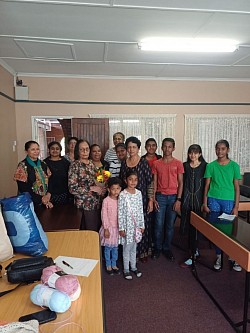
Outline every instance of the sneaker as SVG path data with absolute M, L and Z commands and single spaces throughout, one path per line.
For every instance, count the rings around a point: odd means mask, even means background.
M 236 262 L 234 262 L 233 267 L 234 270 L 238 272 L 242 271 L 242 269 L 240 265 Z
M 220 254 L 216 256 L 218 257 L 217 258 L 214 265 L 214 269 L 217 271 L 220 271 L 221 269 L 221 254 Z
M 191 267 L 192 263 L 192 259 L 190 258 L 188 259 L 184 262 L 180 264 L 180 267 L 183 268 L 187 268 Z
M 125 279 L 128 280 L 132 280 L 133 277 L 132 276 L 130 272 L 124 272 L 124 274 L 123 274 Z
M 138 270 L 133 270 L 135 271 L 131 271 L 139 278 L 142 276 L 142 272 L 141 272 Z

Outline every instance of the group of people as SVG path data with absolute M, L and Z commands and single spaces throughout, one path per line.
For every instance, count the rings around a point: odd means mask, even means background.
M 202 155 L 202 149 L 198 144 L 194 144 L 189 147 L 187 154 L 187 161 L 183 163 L 174 157 L 175 143 L 174 138 L 166 138 L 161 142 L 162 156 L 157 154 L 157 141 L 153 138 L 149 138 L 145 143 L 146 154 L 142 156 L 138 155 L 142 144 L 137 137 L 132 136 L 126 139 L 123 133 L 119 132 L 113 135 L 114 147 L 108 150 L 102 159 L 101 147 L 97 144 L 90 145 L 87 140 L 71 137 L 68 141 L 68 152 L 63 158 L 61 154 L 62 148 L 59 142 L 54 141 L 48 144 L 49 155 L 43 162 L 39 158 L 40 150 L 38 142 L 30 141 L 25 143 L 26 158 L 18 164 L 14 178 L 17 182 L 19 192 L 29 192 L 34 203 L 51 209 L 54 205 L 67 203 L 71 201 L 82 211 L 81 229 L 92 230 L 99 232 L 104 251 L 107 274 L 121 274 L 117 265 L 118 255 L 118 244 L 122 245 L 124 277 L 128 280 L 132 279 L 131 271 L 137 277 L 141 277 L 142 273 L 137 269 L 137 260 L 146 263 L 150 255 L 156 261 L 162 253 L 172 262 L 174 258 L 171 246 L 177 214 L 181 214 L 180 230 L 181 234 L 188 234 L 190 252 L 199 255 L 197 244 L 197 233 L 190 223 L 191 210 L 197 213 L 206 212 L 226 213 L 238 215 L 240 169 L 238 164 L 229 158 L 229 143 L 225 140 L 221 140 L 216 143 L 215 150 L 217 157 L 215 161 L 207 164 Z M 221 250 L 216 248 L 217 259 L 213 267 L 217 270 L 221 269 Z M 109 171 L 111 176 L 101 182 L 97 181 L 97 174 L 104 175 L 104 171 Z M 185 262 L 181 263 L 181 267 L 190 267 L 193 258 L 189 257 Z M 242 269 L 235 261 L 233 267 L 237 272 Z

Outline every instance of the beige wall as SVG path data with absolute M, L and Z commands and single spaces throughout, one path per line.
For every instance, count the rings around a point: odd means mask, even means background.
M 16 108 L 17 123 L 18 151 L 19 159 L 23 157 L 23 143 L 31 138 L 31 116 L 59 116 L 86 117 L 90 114 L 147 114 L 172 113 L 177 114 L 176 143 L 176 149 L 175 156 L 181 159 L 182 155 L 184 128 L 184 114 L 191 114 L 199 113 L 210 114 L 221 114 L 225 113 L 234 114 L 241 114 L 250 113 L 250 106 L 180 105 L 180 103 L 250 103 L 250 82 L 213 82 L 169 81 L 145 80 L 83 79 L 61 78 L 40 78 L 22 77 L 23 82 L 29 87 L 29 100 L 52 101 L 97 102 L 99 105 L 83 104 L 56 104 L 48 103 L 44 104 L 32 103 L 17 103 Z M 177 103 L 178 105 L 136 105 L 132 103 Z M 133 105 L 105 105 L 106 102 L 125 103 L 129 102 Z
M 2 179 L 5 183 L 4 188 L 9 189 L 7 185 L 11 182 L 13 170 L 9 170 L 9 165 L 13 166 L 16 162 L 16 155 L 12 150 L 12 143 L 17 137 L 17 160 L 24 159 L 24 143 L 32 138 L 31 116 L 55 116 L 86 117 L 90 114 L 147 114 L 172 113 L 177 114 L 176 141 L 176 149 L 175 156 L 181 159 L 182 155 L 184 128 L 184 115 L 200 113 L 207 114 L 250 114 L 250 106 L 218 105 L 209 105 L 211 103 L 250 103 L 250 82 L 210 82 L 188 81 L 131 80 L 99 79 L 45 78 L 19 77 L 29 89 L 29 101 L 49 101 L 45 103 L 16 103 L 14 110 L 13 103 L 0 96 L 1 112 L 12 126 L 3 128 L 5 134 L 1 134 L 3 145 L 6 149 L 8 158 L 15 159 L 14 163 L 5 163 Z M 13 78 L 1 68 L 0 91 L 13 97 Z M 177 105 L 147 105 L 145 103 L 174 103 Z M 67 104 L 59 103 L 50 103 L 53 101 L 80 102 Z M 92 102 L 100 104 L 79 104 L 83 102 Z M 105 105 L 109 102 L 118 104 L 112 105 Z M 145 105 L 135 105 L 136 103 L 144 103 Z M 208 105 L 196 105 L 203 102 Z M 8 192 L 0 190 L 2 195 Z M 184 105 L 192 102 L 195 105 Z M 121 103 L 129 103 L 132 105 L 125 105 Z M 16 133 L 15 130 L 15 120 L 16 122 Z M 14 190 L 10 188 L 9 192 Z
M 1 121 L 0 140 L 1 144 L 0 155 L 1 164 L 0 181 L 0 198 L 7 197 L 13 195 L 17 193 L 17 189 L 16 184 L 13 180 L 13 176 L 17 163 L 17 151 L 13 151 L 14 141 L 17 141 L 16 132 L 15 102 L 12 101 L 1 95 L 0 96 L 0 117 Z M 0 92 L 12 98 L 14 97 L 13 86 L 13 76 L 0 66 Z

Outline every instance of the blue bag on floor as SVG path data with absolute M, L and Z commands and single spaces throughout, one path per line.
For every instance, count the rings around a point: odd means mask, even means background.
M 6 198 L 1 200 L 3 216 L 5 223 L 8 235 L 12 244 L 13 248 L 15 252 L 33 256 L 39 256 L 45 253 L 48 249 L 48 240 L 46 234 L 43 229 L 39 220 L 38 219 L 34 210 L 34 206 L 29 193 L 26 192 L 14 197 Z

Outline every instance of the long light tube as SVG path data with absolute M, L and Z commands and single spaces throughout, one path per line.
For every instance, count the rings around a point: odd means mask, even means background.
M 175 52 L 234 52 L 238 47 L 238 42 L 234 40 L 224 39 L 200 38 L 162 38 L 156 37 L 158 38 L 147 38 L 138 43 L 138 47 L 142 50 L 152 51 Z

